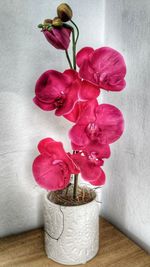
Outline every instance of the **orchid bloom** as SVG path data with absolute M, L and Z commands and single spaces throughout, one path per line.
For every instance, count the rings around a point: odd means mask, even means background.
M 110 91 L 119 91 L 123 90 L 126 84 L 124 79 L 126 72 L 126 66 L 122 55 L 117 51 L 111 48 L 107 47 L 97 48 L 99 49 L 94 50 L 93 48 L 89 47 L 84 47 L 84 48 L 80 50 L 77 54 L 76 58 L 77 60 L 77 64 L 80 69 L 79 72 L 80 77 L 85 80 L 90 82 L 100 88 Z
M 42 30 L 42 31 L 46 38 L 49 43 L 57 49 L 66 50 L 67 50 L 70 42 L 70 38 L 71 30 L 70 28 L 66 28 L 62 26 L 63 27 L 59 27 L 55 28 L 53 27 L 50 31 L 46 30 Z
M 61 142 L 57 142 L 50 138 L 46 138 L 42 140 L 41 140 L 39 144 L 38 145 L 38 149 L 40 153 L 40 155 L 36 157 L 36 158 L 33 163 L 33 174 L 36 181 L 40 186 L 48 190 L 60 190 L 66 188 L 70 181 L 70 175 L 74 173 L 75 174 L 79 173 L 79 171 L 73 161 L 65 151 L 64 152 L 63 146 Z
M 35 88 L 35 92 L 36 96 L 33 100 L 35 104 L 44 110 L 49 111 L 56 109 L 55 114 L 56 116 L 64 115 L 69 113 L 73 110 L 74 106 L 79 99 L 83 101 L 91 100 L 97 98 L 100 93 L 100 91 L 97 86 L 93 85 L 86 81 L 82 81 L 78 76 L 77 72 L 71 69 L 67 69 L 63 73 L 53 70 L 49 70 L 43 73 L 37 81 Z
M 86 108 L 85 106 L 83 110 L 81 113 L 80 117 L 77 122 L 71 129 L 69 133 L 69 136 L 71 140 L 73 148 L 75 146 L 76 146 L 84 148 L 88 145 L 94 143 L 98 145 L 107 145 L 112 143 L 119 139 L 123 132 L 124 128 L 124 122 L 122 114 L 120 110 L 114 106 L 109 104 L 104 104 L 98 105 L 98 102 L 95 100 L 88 102 Z
M 74 161 L 80 170 L 82 178 L 87 181 L 93 185 L 98 186 L 103 185 L 105 182 L 105 174 L 101 167 L 102 166 L 104 161 L 102 160 L 105 158 L 109 158 L 111 153 L 110 148 L 108 144 L 104 145 L 100 144 L 98 144 L 94 141 L 90 143 L 85 147 L 82 147 L 78 145 L 72 144 L 72 148 L 77 151 L 79 151 L 71 156 Z
M 101 167 L 99 167 L 103 165 L 103 161 L 102 159 L 98 159 L 95 154 L 89 154 L 84 151 L 72 155 L 72 158 L 76 164 L 80 169 L 81 175 L 83 179 L 93 185 L 98 186 L 103 185 L 105 182 L 105 174 Z
M 80 78 L 79 80 L 78 75 L 74 70 L 68 69 L 70 70 L 67 70 L 63 73 L 53 70 L 49 70 L 43 73 L 37 81 L 35 88 L 35 98 L 33 99 L 34 103 L 42 109 L 48 111 L 54 110 L 55 108 L 55 115 L 59 116 L 62 115 L 69 113 L 73 108 L 78 99 L 78 93 L 80 86 Z

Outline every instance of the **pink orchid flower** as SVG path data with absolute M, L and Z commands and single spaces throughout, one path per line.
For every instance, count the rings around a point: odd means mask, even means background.
M 77 151 L 80 151 L 76 154 L 72 154 L 72 158 L 80 170 L 83 179 L 96 186 L 103 185 L 105 182 L 105 174 L 101 167 L 103 164 L 103 160 L 101 159 L 108 158 L 109 158 L 111 153 L 109 145 L 107 143 L 106 145 L 98 144 L 95 142 L 91 142 L 85 147 L 84 148 L 78 145 L 72 144 L 72 148 Z
M 99 49 L 94 50 L 94 49 L 90 47 L 86 47 L 82 49 L 77 53 L 77 63 L 80 69 L 79 72 L 80 77 L 87 81 L 91 82 L 92 84 L 96 85 L 100 88 L 107 90 L 114 91 L 119 91 L 123 90 L 126 84 L 124 79 L 126 72 L 126 66 L 122 55 L 117 51 L 111 48 L 107 47 L 97 48 Z
M 90 101 L 89 101 L 85 109 L 85 106 L 83 110 L 81 113 L 80 117 L 77 122 L 71 129 L 69 133 L 69 136 L 72 142 L 73 146 L 78 146 L 84 148 L 88 145 L 92 143 L 104 145 L 110 144 L 114 142 L 119 139 L 123 132 L 124 128 L 124 120 L 121 111 L 114 106 L 109 104 L 104 104 L 98 105 L 98 102 L 96 100 Z
M 70 40 L 71 29 L 63 27 L 59 27 L 61 28 L 54 28 L 50 30 L 52 31 L 44 30 L 42 31 L 44 34 L 48 42 L 57 49 L 66 50 L 67 50 L 69 46 Z
M 69 184 L 70 180 L 70 176 L 73 172 L 75 174 L 79 173 L 79 171 L 71 158 L 64 150 L 63 146 L 61 142 L 57 142 L 50 138 L 46 138 L 42 140 L 41 140 L 39 144 L 38 145 L 38 149 L 40 153 L 40 155 L 34 160 L 33 165 L 33 174 L 36 181 L 40 186 L 48 190 L 59 190 L 63 189 Z
M 35 92 L 36 96 L 33 100 L 35 104 L 45 111 L 50 111 L 56 109 L 55 114 L 56 116 L 64 115 L 70 113 L 73 109 L 76 103 L 79 99 L 85 101 L 97 98 L 101 91 L 96 87 L 98 86 L 93 85 L 86 81 L 82 81 L 78 76 L 77 72 L 71 69 L 67 69 L 63 73 L 53 70 L 49 70 L 43 73 L 37 81 L 35 88 Z
M 78 99 L 78 93 L 80 86 L 80 79 L 78 78 L 78 74 L 74 70 L 68 69 L 70 70 L 67 70 L 63 73 L 53 70 L 49 70 L 43 73 L 37 81 L 35 88 L 35 92 L 36 96 L 33 100 L 35 104 L 39 106 L 42 109 L 47 111 L 56 110 L 55 113 L 58 116 L 66 114 L 70 112 L 73 108 L 75 104 Z
M 103 165 L 103 161 L 102 159 L 98 159 L 96 155 L 94 154 L 89 154 L 84 151 L 74 154 L 71 156 L 74 161 L 76 164 L 80 169 L 81 175 L 83 179 L 93 185 L 98 186 L 103 185 L 105 182 L 105 174 L 101 167 L 99 167 Z

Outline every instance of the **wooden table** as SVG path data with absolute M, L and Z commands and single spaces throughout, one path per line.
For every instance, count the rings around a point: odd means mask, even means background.
M 79 265 L 77 266 L 96 267 L 150 267 L 150 255 L 143 250 L 129 239 L 112 225 L 105 220 L 101 218 L 101 234 L 100 236 L 101 240 L 101 244 L 100 251 L 94 259 L 83 265 Z M 1 239 L 0 244 L 0 266 L 7 267 L 56 267 L 63 266 L 47 258 L 44 251 L 43 238 L 43 229 L 37 229 L 18 235 L 8 237 Z

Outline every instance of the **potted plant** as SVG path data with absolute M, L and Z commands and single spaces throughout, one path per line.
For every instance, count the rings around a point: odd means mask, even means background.
M 116 107 L 112 105 L 103 103 L 99 104 L 98 99 L 101 90 L 105 90 L 113 92 L 118 92 L 124 89 L 125 83 L 126 66 L 122 55 L 117 51 L 109 47 L 103 47 L 95 49 L 91 47 L 84 47 L 76 55 L 76 47 L 79 35 L 79 30 L 72 18 L 73 14 L 71 8 L 66 4 L 60 4 L 57 9 L 57 16 L 53 19 L 46 19 L 39 27 L 49 43 L 57 49 L 64 50 L 70 67 L 62 73 L 55 70 L 49 70 L 43 73 L 36 82 L 35 91 L 34 103 L 44 111 L 50 111 L 55 110 L 55 116 L 62 116 L 72 123 L 69 135 L 73 152 L 71 153 L 65 151 L 61 142 L 48 137 L 40 141 L 38 145 L 39 154 L 33 162 L 33 174 L 36 181 L 39 185 L 49 191 L 45 196 L 44 203 L 45 245 L 46 252 L 48 257 L 62 264 L 76 264 L 85 263 L 96 255 L 99 249 L 99 211 L 97 202 L 95 201 L 96 193 L 92 188 L 79 185 L 78 178 L 79 173 L 86 182 L 93 187 L 104 185 L 105 181 L 105 174 L 102 168 L 105 159 L 110 158 L 110 144 L 118 140 L 122 134 L 124 129 L 124 121 L 121 111 Z M 72 37 L 72 61 L 68 52 L 71 35 Z

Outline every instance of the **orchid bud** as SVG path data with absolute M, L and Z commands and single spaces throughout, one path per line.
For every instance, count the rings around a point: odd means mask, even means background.
M 73 15 L 72 10 L 68 4 L 64 3 L 60 4 L 57 8 L 57 12 L 58 16 L 63 22 L 67 22 L 67 21 L 71 20 L 71 19 Z
M 43 24 L 39 24 L 38 27 L 39 28 L 43 28 Z
M 52 24 L 52 20 L 50 19 L 45 19 L 44 22 L 44 24 Z
M 48 26 L 48 29 L 46 25 L 46 28 L 42 30 L 43 33 L 48 42 L 57 49 L 67 50 L 70 42 L 70 39 L 71 29 L 63 27 L 58 27 Z
M 63 23 L 60 18 L 56 17 L 52 20 L 52 26 L 56 27 L 60 27 L 64 24 Z

